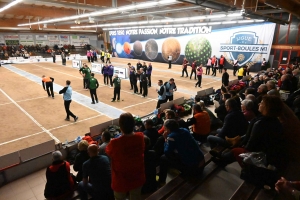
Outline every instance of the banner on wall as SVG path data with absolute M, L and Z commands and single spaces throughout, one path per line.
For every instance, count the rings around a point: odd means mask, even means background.
M 4 35 L 4 37 L 6 45 L 19 45 L 19 36 L 17 35 Z
M 110 39 L 112 45 L 114 57 L 131 58 L 160 62 L 168 62 L 168 57 L 172 56 L 172 63 L 182 64 L 184 56 L 191 63 L 196 59 L 198 64 L 206 64 L 208 58 L 214 55 L 218 58 L 222 55 L 225 57 L 227 66 L 231 66 L 236 58 L 239 62 L 239 66 L 246 65 L 250 66 L 259 65 L 264 58 L 268 60 L 271 48 L 275 28 L 276 24 L 272 23 L 261 23 L 242 26 L 235 26 L 228 28 L 222 28 L 221 26 L 207 27 L 208 26 L 192 27 L 162 28 L 133 29 L 109 31 Z
M 69 45 L 70 44 L 69 37 L 68 35 L 61 35 L 59 36 L 60 42 L 60 44 L 65 45 Z
M 25 45 L 34 45 L 34 39 L 32 35 L 20 35 L 20 44 Z
M 60 41 L 58 35 L 48 35 L 48 41 L 50 46 L 59 45 L 60 43 Z
M 90 38 L 88 36 L 84 36 L 72 35 L 71 38 L 71 44 L 75 46 L 83 46 L 90 43 Z
M 3 35 L 0 35 L 0 45 L 5 45 L 5 40 Z
M 103 64 L 92 63 L 91 66 L 91 71 L 95 73 L 99 73 L 102 74 L 102 72 Z

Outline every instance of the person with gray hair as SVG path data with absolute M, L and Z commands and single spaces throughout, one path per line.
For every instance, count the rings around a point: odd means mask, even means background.
M 259 104 L 262 100 L 263 96 L 267 95 L 268 90 L 266 84 L 262 84 L 258 87 L 257 91 L 258 95 L 256 99 Z
M 270 95 L 274 95 L 279 96 L 279 92 L 277 91 L 275 82 L 271 80 L 269 80 L 266 84 L 268 90 L 267 94 Z
M 165 137 L 166 141 L 164 149 L 164 155 L 161 156 L 160 161 L 159 184 L 163 185 L 166 182 L 167 172 L 169 168 L 175 168 L 182 172 L 183 175 L 188 175 L 193 176 L 201 174 L 203 170 L 205 161 L 204 156 L 199 147 L 196 141 L 187 129 L 179 128 L 179 125 L 177 121 L 173 119 L 165 120 L 164 127 L 165 131 L 163 135 Z
M 53 159 L 52 165 L 47 168 L 46 173 L 46 179 L 47 179 L 45 187 L 44 194 L 45 198 L 70 197 L 68 196 L 73 194 L 74 188 L 74 182 L 72 177 L 70 173 L 70 164 L 66 161 L 63 160 L 62 152 L 58 151 L 54 151 L 52 154 L 52 161 Z
M 79 153 L 76 155 L 73 167 L 74 171 L 78 172 L 76 176 L 76 181 L 78 182 L 82 181 L 82 167 L 83 163 L 89 159 L 89 156 L 87 152 L 87 147 L 88 149 L 89 144 L 86 140 L 82 140 L 78 143 L 78 147 Z
M 241 104 L 241 109 L 245 117 L 248 122 L 255 118 L 256 116 L 253 110 L 254 108 L 254 102 L 251 100 L 246 99 L 242 101 Z

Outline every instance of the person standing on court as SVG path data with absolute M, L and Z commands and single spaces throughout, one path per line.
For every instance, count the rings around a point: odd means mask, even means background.
M 75 122 L 78 120 L 78 116 L 75 116 L 70 110 L 70 105 L 72 101 L 72 87 L 70 86 L 71 82 L 72 81 L 67 80 L 66 82 L 66 86 L 61 90 L 60 89 L 59 94 L 63 94 L 64 104 L 65 110 L 67 115 L 65 120 L 68 121 L 70 121 L 70 116 L 73 117 Z
M 113 97 L 111 102 L 115 102 L 115 101 L 117 97 L 117 101 L 120 101 L 120 94 L 121 84 L 121 80 L 118 76 L 117 73 L 114 77 L 113 81 L 114 87 L 114 97 Z
M 148 94 L 148 85 L 147 76 L 145 72 L 144 72 L 142 68 L 140 70 L 141 74 L 140 75 L 140 83 L 143 91 L 142 96 L 145 98 Z
M 91 104 L 95 104 L 95 100 L 97 104 L 98 103 L 98 99 L 96 91 L 99 86 L 98 80 L 95 78 L 94 77 L 94 73 L 91 73 L 91 77 L 89 81 L 89 85 L 90 93 L 92 101 Z
M 84 64 L 80 67 L 79 72 L 80 74 L 83 78 L 83 88 L 86 89 L 85 84 L 84 74 L 83 76 L 85 68 L 84 65 L 85 67 L 86 63 L 82 63 Z
M 110 59 L 111 55 L 108 51 L 106 54 L 106 65 L 109 61 L 109 64 L 111 62 Z
M 94 62 L 93 55 L 93 50 L 90 50 L 90 59 L 92 63 Z
M 227 70 L 228 69 L 224 68 L 224 72 L 222 76 L 222 85 L 224 86 L 228 86 L 229 82 L 229 73 L 228 75 Z
M 201 88 L 202 79 L 203 69 L 202 65 L 201 63 L 199 67 L 198 65 L 196 72 L 197 70 L 197 75 L 198 81 L 195 85 L 196 88 L 197 86 Z
M 238 60 L 236 60 L 238 59 L 234 60 L 233 65 L 233 76 L 237 76 L 236 75 L 238 64 Z
M 135 74 L 135 69 L 132 65 L 131 67 L 131 63 L 126 64 L 128 65 L 129 75 L 130 82 L 131 88 L 130 90 L 134 90 L 133 89 L 135 90 L 135 85 L 137 88 L 136 83 L 134 85 L 134 81 L 135 77 L 133 76 L 137 76 Z
M 189 62 L 188 61 L 185 57 L 182 65 L 182 76 L 181 77 L 185 76 L 184 75 L 184 71 L 186 73 L 186 77 L 188 77 L 187 66 Z
M 88 49 L 86 54 L 88 62 L 91 62 L 91 54 L 90 49 L 89 51 Z
M 196 66 L 197 68 L 196 64 L 197 66 L 196 61 L 195 59 L 191 65 L 192 71 L 191 69 L 190 80 L 194 72 L 195 76 L 194 78 L 196 81 Z
M 110 83 L 110 87 L 113 87 L 112 79 L 114 72 L 114 67 L 109 61 L 108 71 L 108 75 Z
M 166 89 L 166 102 L 169 101 L 173 101 L 174 98 L 173 97 L 174 91 L 177 91 L 177 88 L 173 78 L 172 78 L 168 81 L 170 82 L 165 82 L 164 85 Z
M 210 73 L 210 69 L 212 65 L 212 59 L 210 58 L 208 58 L 206 66 L 206 75 L 209 75 Z
M 62 61 L 62 65 L 66 65 L 66 56 L 64 52 L 62 52 L 61 55 Z
M 159 90 L 157 87 L 156 91 L 158 94 L 158 100 L 156 109 L 160 108 L 160 106 L 161 104 L 166 102 L 166 89 L 164 85 L 162 80 L 158 80 L 158 82 Z
M 212 64 L 212 69 L 213 71 L 212 76 L 216 76 L 216 72 L 218 71 L 219 63 L 218 59 L 215 57 L 214 56 L 215 60 L 213 66 Z
M 222 54 L 219 60 L 219 73 L 223 73 L 223 69 L 225 64 L 225 59 Z
M 147 65 L 146 62 L 143 62 L 142 69 L 143 67 L 144 71 L 145 73 L 147 69 Z M 150 62 L 149 64 L 151 64 Z
M 168 56 L 168 57 L 169 68 L 167 69 L 171 69 L 172 57 L 173 56 Z
M 55 50 L 52 50 L 51 55 L 53 59 L 53 63 L 56 63 L 56 55 Z
M 136 67 L 137 71 L 141 70 L 139 69 L 142 68 L 143 65 L 139 62 L 141 61 L 139 59 L 138 62 L 136 65 Z
M 52 95 L 53 100 L 54 98 L 53 86 L 54 78 L 50 77 L 46 77 L 44 74 L 42 77 L 42 82 L 43 88 L 46 92 L 47 90 L 48 97 L 51 97 Z M 46 84 L 46 89 L 45 87 Z M 49 91 L 50 88 L 50 92 Z M 51 94 L 49 93 L 51 92 Z
M 89 67 L 87 67 L 89 66 L 85 64 L 84 66 L 85 68 L 83 72 L 83 75 L 85 83 L 85 89 L 88 90 L 89 82 L 89 81 L 91 77 L 91 71 Z
M 102 62 L 103 63 L 104 63 L 104 59 L 105 53 L 103 49 L 101 52 L 101 58 L 100 58 Z
M 93 52 L 93 56 L 92 54 L 93 58 L 93 59 L 96 63 L 97 61 L 97 51 L 96 48 Z
M 148 79 L 148 86 L 151 87 L 151 79 L 152 69 L 152 65 L 150 62 L 146 70 L 146 74 Z
M 108 74 L 109 66 L 106 64 L 107 65 L 103 65 L 102 72 L 104 79 L 104 85 L 108 85 Z

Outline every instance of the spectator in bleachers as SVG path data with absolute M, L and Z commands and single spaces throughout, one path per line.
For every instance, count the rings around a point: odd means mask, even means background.
M 210 132 L 210 119 L 209 114 L 205 111 L 203 111 L 200 105 L 196 104 L 193 107 L 193 117 L 191 118 L 187 121 L 187 125 L 190 126 L 192 125 L 193 136 L 195 139 L 196 140 L 202 143 L 205 141 L 207 137 Z
M 261 102 L 263 97 L 267 95 L 268 90 L 266 85 L 265 84 L 262 84 L 258 87 L 257 91 L 258 95 L 256 99 L 259 104 Z
M 109 159 L 105 156 L 101 155 L 98 155 L 98 146 L 95 144 L 93 144 L 88 147 L 88 152 L 90 159 L 85 162 L 82 167 L 83 169 L 83 180 L 79 183 L 78 187 L 81 200 L 88 200 L 88 194 L 92 196 L 93 199 L 98 200 L 106 199 L 109 200 L 113 199 L 113 192 L 111 188 L 111 172 Z
M 151 150 L 151 146 L 154 146 L 151 144 L 151 140 L 146 135 L 144 136 L 145 146 L 144 156 L 145 170 L 146 181 L 144 184 L 142 188 L 142 193 L 150 193 L 154 192 L 157 188 L 156 177 L 156 154 L 154 150 Z
M 78 143 L 78 147 L 79 153 L 76 155 L 73 167 L 74 171 L 78 172 L 76 176 L 76 181 L 78 182 L 82 181 L 82 167 L 83 163 L 89 159 L 89 155 L 88 154 L 87 149 L 89 145 L 87 141 L 86 140 L 82 140 Z
M 279 96 L 279 92 L 277 90 L 275 82 L 273 80 L 269 80 L 266 84 L 268 90 L 267 94 L 270 95 L 275 95 Z
M 106 147 L 109 143 L 111 140 L 111 136 L 110 132 L 106 131 L 104 131 L 101 136 L 101 139 L 102 143 L 99 147 L 99 155 L 106 155 L 105 151 Z
M 144 154 L 145 145 L 144 141 L 144 137 L 143 133 L 139 132 L 133 132 L 135 124 L 135 121 L 131 113 L 124 113 L 120 115 L 119 124 L 122 135 L 118 138 L 113 139 L 106 148 L 106 154 L 110 157 L 111 161 L 112 171 L 112 188 L 114 191 L 114 195 L 116 200 L 125 200 L 128 191 L 130 195 L 130 200 L 137 199 L 141 199 L 141 189 L 145 181 Z
M 241 104 L 241 109 L 247 121 L 249 122 L 256 117 L 254 111 L 253 112 L 254 106 L 254 105 L 253 101 L 246 99 L 242 101 Z
M 210 129 L 211 131 L 216 130 L 216 129 L 221 127 L 222 125 L 222 121 L 216 117 L 216 115 L 209 109 L 208 109 L 203 101 L 199 101 L 201 102 L 196 103 L 200 105 L 202 110 L 208 113 L 210 120 Z
M 291 94 L 293 91 L 293 85 L 291 80 L 292 76 L 288 74 L 286 74 L 282 76 L 281 79 L 281 83 L 280 90 L 289 91 Z
M 144 124 L 145 124 L 145 128 L 144 135 L 148 137 L 150 139 L 151 143 L 150 144 L 150 148 L 148 149 L 152 149 L 157 140 L 160 135 L 159 136 L 158 132 L 156 128 L 153 128 L 154 124 L 152 119 L 147 119 Z
M 172 110 L 167 110 L 165 113 L 165 117 L 166 121 L 168 119 L 175 119 L 178 123 L 180 128 L 187 128 L 188 130 L 188 127 L 185 121 L 181 119 L 182 118 L 176 116 L 176 113 Z M 162 126 L 160 130 L 158 132 L 161 136 L 164 132 L 164 126 Z
M 217 134 L 216 136 L 212 136 L 212 135 L 208 136 L 207 140 L 211 148 L 212 149 L 216 147 L 216 146 L 229 147 L 229 144 L 224 137 L 233 138 L 239 135 L 241 136 L 245 134 L 246 132 L 247 127 L 248 123 L 245 118 L 242 112 L 238 109 L 237 103 L 233 98 L 226 100 L 225 105 L 226 109 L 228 112 L 224 120 L 224 124 L 222 128 L 217 130 Z
M 292 80 L 294 87 L 295 85 L 295 90 L 299 89 L 300 87 L 300 70 L 299 69 L 295 69 L 291 72 L 293 73 L 293 77 L 294 79 Z
M 172 120 L 167 120 L 164 124 L 165 129 L 164 136 L 166 140 L 164 151 L 164 155 L 160 159 L 159 185 L 162 185 L 166 183 L 167 172 L 169 168 L 175 168 L 182 172 L 182 175 L 195 176 L 201 174 L 203 170 L 205 161 L 202 153 L 194 138 L 193 138 L 188 130 L 180 128 L 176 120 L 170 119 Z
M 73 193 L 74 185 L 74 181 L 70 173 L 70 164 L 66 161 L 64 161 L 62 155 L 60 151 L 54 151 L 52 154 L 52 158 L 53 160 L 52 165 L 47 168 L 46 173 L 46 184 L 44 194 L 45 198 L 49 199 L 62 198 L 69 195 Z
M 241 110 L 241 101 L 238 95 L 237 96 L 237 91 L 233 90 L 230 90 L 229 92 L 231 96 L 232 99 L 236 100 L 237 104 L 239 110 Z
M 231 98 L 231 95 L 229 94 L 223 94 L 222 97 L 224 103 L 220 104 L 221 105 L 217 108 L 216 108 L 214 112 L 216 113 L 218 118 L 223 122 L 224 122 L 225 117 L 227 114 L 228 113 L 226 109 L 225 104 L 226 100 L 227 100 Z

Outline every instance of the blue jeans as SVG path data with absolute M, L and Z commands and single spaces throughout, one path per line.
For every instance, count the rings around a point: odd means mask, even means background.
M 224 139 L 217 136 L 215 136 L 209 135 L 207 138 L 207 140 L 209 144 L 211 149 L 215 148 L 217 146 L 228 147 L 230 146 L 228 142 Z

